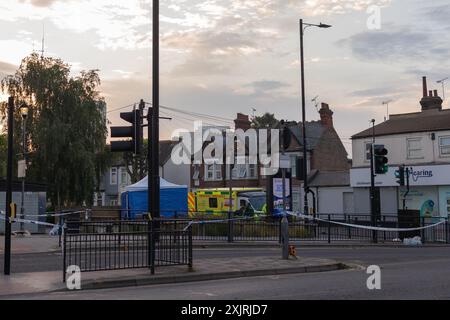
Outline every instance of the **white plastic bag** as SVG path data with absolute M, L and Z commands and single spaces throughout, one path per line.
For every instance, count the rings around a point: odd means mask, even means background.
M 417 236 L 413 238 L 405 238 L 403 242 L 405 244 L 403 245 L 412 246 L 418 246 L 422 245 L 422 242 L 420 237 Z
M 59 226 L 57 225 L 55 225 L 51 230 L 49 233 L 50 236 L 58 236 L 59 234 Z

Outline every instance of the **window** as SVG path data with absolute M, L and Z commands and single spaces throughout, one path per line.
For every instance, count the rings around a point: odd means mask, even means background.
M 197 165 L 194 167 L 193 180 L 198 180 L 200 175 L 199 167 Z
M 407 158 L 410 159 L 418 159 L 423 158 L 422 142 L 422 138 L 408 138 L 407 141 Z
M 205 180 L 208 181 L 221 180 L 222 178 L 222 170 L 221 165 L 217 164 L 206 164 L 205 167 Z
M 446 156 L 450 156 L 450 136 L 443 136 L 445 137 L 440 137 L 439 139 L 440 155 L 446 157 Z
M 117 168 L 111 168 L 110 171 L 110 184 L 113 185 L 117 185 Z
M 291 174 L 293 178 L 296 178 L 297 170 L 297 156 L 291 156 Z
M 365 142 L 365 160 L 366 162 L 370 162 L 371 158 L 371 152 L 372 142 Z
M 251 178 L 257 178 L 257 165 L 253 164 L 251 164 L 249 165 L 248 174 L 249 172 L 248 177 Z
M 218 202 L 217 198 L 209 198 L 209 207 L 212 208 L 218 208 Z
M 123 185 L 128 185 L 128 174 L 126 170 L 126 168 L 120 168 L 121 173 L 121 177 L 120 184 Z

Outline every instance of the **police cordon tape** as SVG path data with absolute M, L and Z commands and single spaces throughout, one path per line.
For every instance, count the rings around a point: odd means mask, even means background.
M 436 227 L 447 222 L 445 220 L 428 226 L 412 228 L 392 228 L 380 227 L 368 226 L 352 224 L 344 223 L 336 221 L 322 219 L 312 216 L 299 213 L 289 212 L 285 212 L 289 215 L 296 217 L 310 220 L 314 220 L 327 223 L 360 229 L 376 231 L 397 232 L 401 232 L 418 231 Z
M 192 225 L 195 224 L 203 224 L 216 223 L 232 221 L 252 220 L 257 218 L 266 217 L 268 216 L 266 215 L 255 215 L 257 216 L 248 217 L 244 217 L 227 219 L 207 220 L 203 220 L 195 221 L 193 220 L 189 221 L 188 225 L 182 230 L 185 231 Z
M 48 213 L 40 214 L 36 215 L 26 214 L 27 217 L 62 217 L 76 214 L 85 213 L 86 211 L 84 210 L 82 211 L 63 212 L 61 213 Z M 5 215 L 4 211 L 0 211 L 0 215 Z
M 31 224 L 38 225 L 42 225 L 52 227 L 56 227 L 60 228 L 64 226 L 61 225 L 48 223 L 46 222 L 30 220 L 25 219 L 21 219 L 15 218 L 16 219 L 9 218 L 10 223 L 18 222 L 21 223 Z M 2 220 L 4 221 L 8 219 L 3 215 L 1 217 L 0 215 L 0 220 Z

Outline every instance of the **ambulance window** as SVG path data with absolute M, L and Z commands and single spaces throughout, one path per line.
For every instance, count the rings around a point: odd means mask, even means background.
M 242 207 L 246 206 L 246 201 L 244 200 L 240 200 L 240 207 Z
M 218 207 L 218 203 L 217 198 L 209 198 L 209 207 L 212 208 L 216 208 Z

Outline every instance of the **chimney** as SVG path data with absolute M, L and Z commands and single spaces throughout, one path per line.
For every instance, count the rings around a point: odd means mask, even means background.
M 333 128 L 333 111 L 331 111 L 328 104 L 326 103 L 322 103 L 319 112 L 321 119 L 321 124 L 324 126 L 328 128 Z
M 427 91 L 428 93 L 427 84 L 427 79 L 424 75 L 423 80 L 423 97 L 427 97 Z
M 435 109 L 440 111 L 441 109 L 442 111 L 442 105 L 443 101 L 438 95 L 438 91 L 436 90 L 428 90 L 426 77 L 423 77 L 423 96 L 421 100 L 420 99 L 420 103 L 422 107 L 422 111 L 431 110 Z
M 251 123 L 248 115 L 245 115 L 241 113 L 239 113 L 238 112 L 237 117 L 234 121 L 235 125 L 235 129 L 241 129 L 245 131 L 251 128 Z

